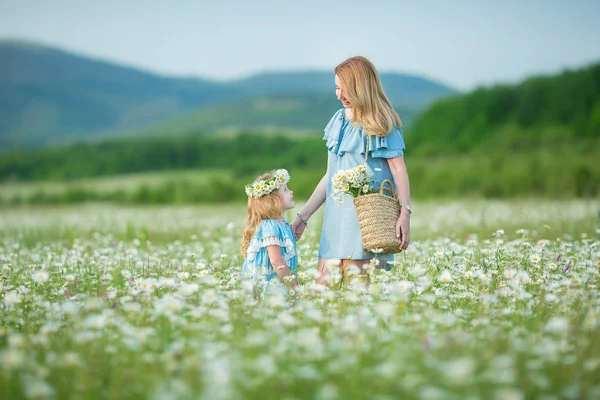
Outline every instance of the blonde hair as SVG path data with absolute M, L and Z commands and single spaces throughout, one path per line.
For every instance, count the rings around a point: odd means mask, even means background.
M 400 128 L 402 124 L 400 119 L 384 92 L 378 73 L 374 66 L 366 57 L 356 56 L 348 59 L 339 64 L 334 70 L 340 81 L 340 85 L 345 97 L 351 104 L 353 112 L 352 121 L 353 125 L 361 127 L 369 134 L 379 136 L 387 136 L 394 128 Z
M 241 249 L 242 257 L 246 259 L 246 254 L 250 241 L 255 233 L 258 226 L 263 220 L 270 219 L 281 219 L 283 212 L 283 205 L 279 196 L 279 190 L 274 190 L 274 191 L 259 198 L 251 197 L 248 198 L 248 213 L 244 223 L 244 230 L 242 238 Z M 275 175 L 274 172 L 270 172 L 257 177 L 256 181 L 269 179 Z

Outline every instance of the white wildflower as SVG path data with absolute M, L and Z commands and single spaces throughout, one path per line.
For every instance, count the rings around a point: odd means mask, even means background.
M 39 270 L 33 273 L 33 280 L 38 283 L 44 283 L 47 281 L 48 281 L 50 275 L 47 271 L 43 270 Z
M 438 277 L 438 281 L 445 283 L 451 282 L 453 279 L 449 271 L 448 270 L 444 270 L 440 276 Z
M 0 353 L 0 366 L 8 370 L 12 370 L 20 368 L 23 364 L 25 359 L 23 352 L 19 350 L 13 349 L 7 349 Z

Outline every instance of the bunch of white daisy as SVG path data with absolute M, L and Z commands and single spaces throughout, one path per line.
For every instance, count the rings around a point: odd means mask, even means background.
M 333 191 L 332 196 L 337 200 L 341 198 L 344 194 L 348 194 L 354 198 L 360 195 L 373 193 L 373 186 L 374 180 L 369 177 L 366 166 L 363 164 L 353 168 L 345 170 L 341 170 L 331 178 Z

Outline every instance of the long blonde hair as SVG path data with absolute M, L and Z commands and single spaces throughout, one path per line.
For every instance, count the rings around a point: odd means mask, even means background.
M 334 70 L 339 79 L 344 95 L 353 107 L 352 123 L 364 129 L 366 133 L 378 136 L 387 136 L 394 128 L 400 128 L 402 124 L 400 119 L 384 92 L 378 73 L 374 66 L 366 57 L 356 56 L 348 59 L 339 64 Z
M 244 230 L 241 245 L 241 249 L 242 257 L 245 258 L 250 241 L 255 233 L 260 222 L 266 219 L 280 219 L 283 214 L 283 205 L 279 196 L 279 190 L 274 190 L 274 191 L 259 198 L 251 197 L 248 198 L 248 213 L 244 223 Z M 257 177 L 256 181 L 269 179 L 274 176 L 274 173 L 270 172 Z

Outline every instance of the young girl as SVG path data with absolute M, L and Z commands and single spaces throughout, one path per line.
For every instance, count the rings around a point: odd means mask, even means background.
M 296 241 L 290 225 L 283 217 L 284 212 L 294 207 L 293 191 L 288 189 L 287 184 L 290 178 L 288 171 L 284 169 L 279 169 L 265 174 L 257 178 L 255 182 L 246 186 L 246 193 L 248 197 L 248 214 L 246 218 L 241 248 L 242 255 L 244 259 L 242 274 L 252 280 L 258 293 L 264 293 L 268 287 L 283 282 L 289 289 L 296 289 L 298 285 L 296 280 L 297 268 Z

